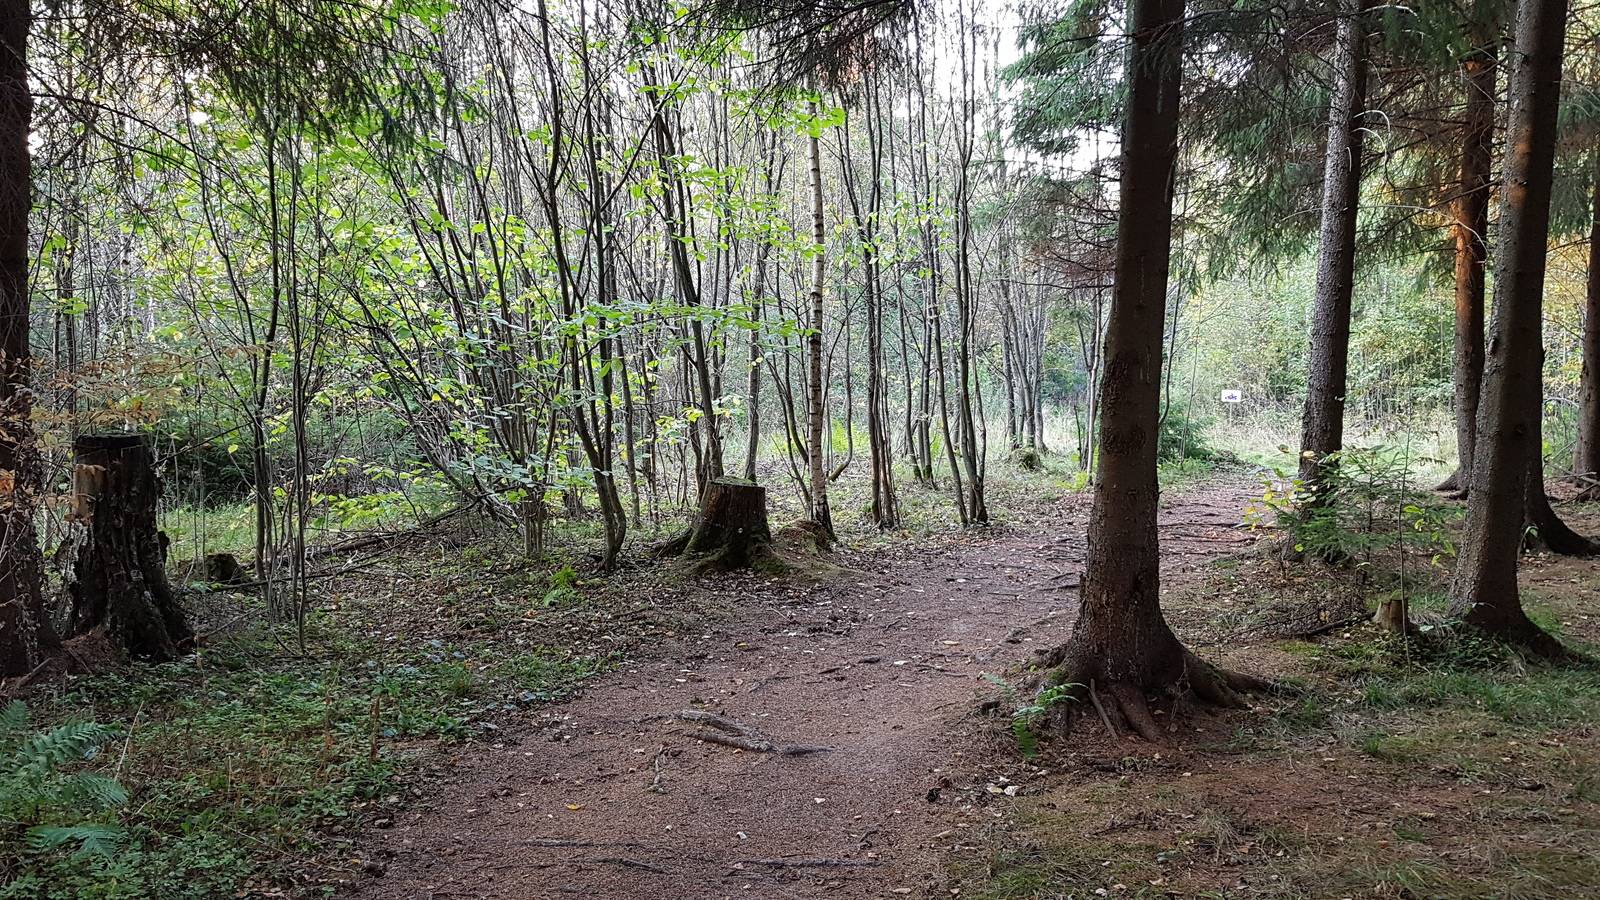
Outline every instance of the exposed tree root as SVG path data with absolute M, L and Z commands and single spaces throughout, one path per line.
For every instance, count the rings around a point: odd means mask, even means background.
M 1229 687 L 1238 694 L 1259 694 L 1270 693 L 1277 690 L 1277 685 L 1270 681 L 1259 677 L 1231 670 L 1212 669 L 1214 673 L 1218 673 Z M 1241 708 L 1246 708 L 1250 705 L 1240 696 Z
M 1562 520 L 1550 505 L 1548 497 L 1540 490 L 1537 497 L 1530 497 L 1527 506 L 1527 520 L 1532 529 L 1527 541 L 1530 547 L 1539 548 L 1558 555 L 1576 557 L 1588 557 L 1600 555 L 1600 544 L 1589 538 L 1576 532 Z
M 693 529 L 686 529 L 673 537 L 653 547 L 649 552 L 652 557 L 659 558 L 675 557 L 683 555 L 693 534 Z
M 1461 491 L 1461 472 L 1459 468 L 1451 473 L 1446 479 L 1434 488 L 1435 491 L 1450 494 L 1465 493 Z
M 1106 691 L 1109 696 L 1116 701 L 1124 721 L 1147 742 L 1158 745 L 1166 743 L 1166 738 L 1152 716 L 1145 696 L 1136 688 L 1124 682 L 1113 682 L 1107 686 Z
M 668 748 L 666 744 L 662 744 L 652 760 L 653 779 L 647 790 L 653 793 L 665 794 L 667 791 L 663 784 L 664 773 L 662 767 L 662 760 L 666 753 Z
M 642 870 L 657 874 L 668 875 L 674 873 L 670 870 L 640 861 L 624 857 L 590 857 L 587 861 L 597 863 L 608 863 Z
M 1145 686 L 1125 680 L 1101 680 L 1082 674 L 1093 667 L 1072 664 L 1066 644 L 1040 652 L 1032 665 L 1052 674 L 1046 676 L 1051 683 L 1084 685 L 1077 698 L 1088 701 L 1087 705 L 1063 704 L 1052 709 L 1052 718 L 1059 730 L 1070 731 L 1073 714 L 1091 707 L 1113 740 L 1121 740 L 1124 734 L 1136 735 L 1148 743 L 1164 746 L 1172 743 L 1180 719 L 1205 719 L 1209 710 L 1251 708 L 1243 695 L 1273 691 L 1273 683 L 1250 675 L 1213 667 L 1185 649 L 1181 674 L 1165 685 Z M 1169 709 L 1154 712 L 1152 702 L 1164 697 Z M 1165 715 L 1164 721 L 1158 721 L 1156 715 Z
M 1600 544 L 1574 531 L 1560 518 L 1551 505 L 1545 486 L 1543 458 L 1536 452 L 1530 466 L 1524 501 L 1525 524 L 1531 527 L 1532 533 L 1527 542 L 1531 546 L 1540 547 L 1558 555 L 1581 557 L 1600 555 Z
M 835 867 L 872 867 L 880 864 L 875 860 L 862 860 L 818 858 L 816 859 L 754 859 L 740 860 L 743 865 L 759 865 L 773 867 L 802 868 Z
M 1519 609 L 1511 621 L 1491 627 L 1486 623 L 1457 619 L 1432 630 L 1427 635 L 1428 642 L 1449 642 L 1463 635 L 1473 635 L 1504 644 L 1550 663 L 1582 663 L 1588 661 L 1588 657 L 1570 648 L 1526 618 Z
M 779 745 L 772 742 L 755 729 L 714 713 L 693 709 L 680 711 L 674 716 L 683 721 L 707 726 L 717 730 L 698 729 L 690 733 L 691 737 L 701 740 L 751 752 L 793 756 L 834 751 L 832 747 L 808 745 Z

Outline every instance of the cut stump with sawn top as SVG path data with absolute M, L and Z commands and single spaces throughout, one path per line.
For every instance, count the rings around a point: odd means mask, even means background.
M 669 552 L 699 558 L 698 568 L 702 570 L 728 570 L 749 568 L 777 573 L 787 570 L 786 564 L 773 551 L 773 538 L 767 516 L 766 489 L 759 484 L 729 479 L 715 479 L 709 484 L 693 528 L 669 545 Z

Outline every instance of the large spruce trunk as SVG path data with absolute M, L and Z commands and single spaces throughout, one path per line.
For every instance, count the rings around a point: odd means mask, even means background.
M 40 553 L 35 526 L 35 509 L 39 500 L 42 477 L 40 460 L 31 422 L 33 398 L 30 388 L 30 320 L 28 219 L 31 205 L 31 163 L 28 147 L 32 107 L 26 60 L 26 45 L 31 13 L 29 0 L 0 0 L 0 677 L 30 673 L 55 641 L 43 608 Z
M 108 639 L 134 657 L 158 661 L 176 658 L 194 637 L 167 581 L 156 512 L 159 489 L 148 442 L 140 435 L 81 435 L 75 442 L 75 516 L 86 532 L 74 562 L 74 577 L 68 587 L 75 635 L 103 628 Z
M 1336 86 L 1331 100 L 1327 139 L 1307 387 L 1302 424 L 1300 474 L 1313 503 L 1320 502 L 1324 459 L 1342 448 L 1346 393 L 1356 232 L 1362 171 L 1362 118 L 1365 106 L 1367 60 L 1365 19 L 1361 14 L 1362 0 L 1340 0 L 1336 46 Z
M 1573 465 L 1575 474 L 1585 480 L 1585 496 L 1592 500 L 1600 494 L 1600 442 L 1600 150 L 1592 151 L 1594 167 L 1592 213 L 1582 339 L 1582 369 L 1580 379 L 1581 396 L 1576 448 Z
M 1124 721 L 1153 743 L 1165 739 L 1148 709 L 1147 694 L 1179 692 L 1185 683 L 1207 701 L 1235 704 L 1239 698 L 1186 651 L 1165 622 L 1159 603 L 1157 444 L 1165 307 L 1170 262 L 1171 210 L 1177 149 L 1183 0 L 1134 0 L 1128 68 L 1130 85 L 1124 129 L 1114 293 L 1104 351 L 1105 366 L 1101 389 L 1100 450 L 1079 617 L 1069 642 L 1045 654 L 1045 665 L 1060 667 L 1051 679 L 1107 691 Z
M 1553 508 L 1545 488 L 1545 471 L 1542 450 L 1542 434 L 1536 433 L 1530 458 L 1524 498 L 1524 520 L 1526 539 L 1529 546 L 1564 556 L 1587 557 L 1600 553 L 1600 545 L 1589 538 L 1576 532 L 1562 520 Z
M 1458 469 L 1440 488 L 1468 495 L 1484 359 L 1484 307 L 1490 196 L 1492 188 L 1492 155 L 1497 57 L 1496 44 L 1485 35 L 1482 47 L 1464 63 L 1466 101 L 1463 125 L 1459 193 L 1455 201 L 1454 337 L 1453 386 L 1458 454 Z
M 1527 619 L 1519 600 L 1516 570 L 1523 532 L 1525 495 L 1533 455 L 1538 453 L 1542 396 L 1542 300 L 1547 256 L 1549 213 L 1567 0 L 1525 0 L 1517 7 L 1514 49 L 1509 55 L 1512 108 L 1508 117 L 1506 157 L 1495 268 L 1496 284 L 1465 529 L 1451 591 L 1451 614 L 1467 624 L 1545 655 L 1560 655 L 1560 644 Z
M 1095 494 L 1087 538 L 1088 547 L 1080 616 L 1068 648 L 1074 674 L 1107 682 L 1124 682 L 1144 691 L 1177 681 L 1183 670 L 1183 649 L 1164 620 L 1159 604 L 1157 443 L 1165 306 L 1170 263 L 1171 212 L 1177 144 L 1183 0 L 1135 0 L 1129 65 L 1130 87 L 1123 151 L 1113 298 L 1104 348 L 1104 373 L 1100 389 L 1101 428 Z

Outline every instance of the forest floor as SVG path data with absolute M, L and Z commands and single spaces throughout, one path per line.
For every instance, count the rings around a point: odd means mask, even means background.
M 38 689 L 31 701 L 42 722 L 88 717 L 121 724 L 128 736 L 112 772 L 133 791 L 129 847 L 115 862 L 58 859 L 0 897 L 60 896 L 453 898 L 922 897 L 1600 898 L 1600 667 L 1541 665 L 1473 641 L 1398 641 L 1365 623 L 1368 610 L 1396 584 L 1376 567 L 1291 564 L 1265 550 L 1277 533 L 1240 527 L 1262 486 L 1236 469 L 1168 490 L 1162 509 L 1163 604 L 1176 631 L 1203 658 L 1277 680 L 1286 690 L 1157 747 L 1110 735 L 1088 714 L 1067 741 L 1012 726 L 1009 686 L 1033 653 L 1069 636 L 1090 496 L 1056 489 L 1003 498 L 1012 520 L 999 528 L 907 534 L 849 543 L 803 580 L 739 574 L 694 579 L 652 562 L 601 580 L 531 562 L 465 526 L 431 531 L 361 557 L 324 582 L 304 637 L 241 626 L 260 612 L 223 594 L 204 606 L 204 653 L 163 667 L 138 666 Z M 1526 601 L 1536 621 L 1590 652 L 1600 640 L 1595 562 L 1534 557 L 1525 561 Z M 1413 617 L 1438 621 L 1444 569 L 1413 561 Z M 770 753 L 730 746 L 723 726 L 784 747 L 816 752 Z M 1600 533 L 1597 510 L 1573 504 L 1560 509 L 1581 531 Z
M 994 677 L 1068 636 L 1073 620 L 1089 497 L 1081 493 L 1056 500 L 1050 534 L 971 533 L 939 545 L 899 546 L 889 553 L 836 553 L 841 572 L 812 585 L 744 575 L 714 577 L 692 586 L 723 609 L 680 616 L 649 647 L 585 689 L 581 697 L 502 730 L 494 745 L 455 758 L 421 804 L 358 844 L 386 873 L 362 883 L 356 895 L 371 898 L 580 896 L 600 898 L 949 896 L 978 888 L 984 876 L 952 874 L 947 864 L 974 849 L 973 838 L 1015 826 L 1018 796 L 1050 783 L 1051 773 L 1020 756 L 1009 723 L 979 714 L 981 698 L 998 694 Z M 1249 489 L 1223 483 L 1187 493 L 1161 516 L 1169 578 L 1191 577 L 1198 562 L 1249 548 L 1254 535 L 1237 529 Z M 803 754 L 757 753 L 705 739 L 704 712 L 756 729 L 774 744 L 830 748 Z M 636 602 L 661 604 L 658 583 L 611 586 Z
M 356 843 L 374 877 L 357 886 L 356 897 L 1168 897 L 1600 897 L 1600 740 L 1595 733 L 1600 683 L 1593 669 L 1546 668 L 1457 648 L 1427 655 L 1364 624 L 1372 590 L 1365 577 L 1288 567 L 1257 551 L 1267 534 L 1238 527 L 1260 487 L 1236 476 L 1184 490 L 1161 513 L 1166 603 L 1176 630 L 1205 658 L 1284 681 L 1294 689 L 1207 731 L 1175 735 L 1170 749 L 1110 738 L 1096 722 L 1025 757 L 1008 719 L 980 714 L 983 699 L 1006 699 L 1002 682 L 1037 649 L 1066 639 L 1073 621 L 1089 497 L 1069 494 L 1039 512 L 1049 529 L 970 534 L 939 543 L 837 557 L 845 573 L 811 585 L 732 575 L 695 584 L 699 609 L 664 618 L 646 646 L 571 702 L 530 715 L 486 747 L 451 758 L 419 804 Z M 1588 618 L 1599 583 L 1592 562 L 1532 559 L 1526 577 L 1536 614 L 1570 641 L 1595 642 L 1600 620 Z M 702 711 L 756 729 L 774 743 L 832 748 L 802 755 L 759 754 L 703 739 Z M 637 604 L 673 608 L 648 579 L 623 589 Z

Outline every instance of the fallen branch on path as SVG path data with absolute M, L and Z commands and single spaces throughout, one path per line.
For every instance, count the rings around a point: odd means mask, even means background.
M 647 790 L 654 793 L 664 794 L 667 792 L 662 783 L 663 778 L 662 759 L 668 748 L 667 744 L 662 744 L 652 760 L 654 775 L 653 779 Z
M 589 862 L 614 864 L 639 869 L 653 873 L 667 875 L 673 874 L 670 870 L 640 861 L 624 857 L 592 857 L 585 860 Z
M 792 756 L 834 751 L 833 747 L 804 745 L 776 745 L 755 729 L 714 713 L 691 709 L 680 711 L 674 715 L 682 721 L 708 726 L 715 730 L 697 729 L 689 735 L 701 740 L 752 752 Z
M 759 865 L 773 867 L 789 867 L 794 868 L 817 867 L 871 867 L 879 865 L 878 860 L 824 859 L 749 859 L 740 861 L 746 865 Z
M 549 839 L 527 839 L 506 842 L 517 845 L 551 848 L 591 848 L 618 847 L 632 849 L 649 849 L 651 845 L 635 842 L 598 842 L 575 840 Z
M 1089 695 L 1093 705 L 1113 740 L 1121 740 L 1098 696 L 1094 680 L 1090 679 Z

